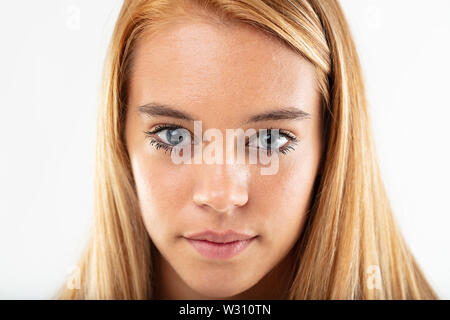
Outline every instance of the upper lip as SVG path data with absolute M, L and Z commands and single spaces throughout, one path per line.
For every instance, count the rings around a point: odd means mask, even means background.
M 222 243 L 245 240 L 255 237 L 256 236 L 243 233 L 239 233 L 232 230 L 228 230 L 222 233 L 210 230 L 192 234 L 184 237 L 193 240 L 206 240 L 211 242 Z

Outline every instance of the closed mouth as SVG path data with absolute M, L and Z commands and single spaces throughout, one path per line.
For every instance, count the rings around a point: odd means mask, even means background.
M 201 240 L 185 238 L 201 255 L 210 259 L 229 259 L 241 253 L 246 248 L 250 245 L 257 236 L 251 238 L 242 240 L 238 240 L 226 242 L 216 242 L 205 240 Z

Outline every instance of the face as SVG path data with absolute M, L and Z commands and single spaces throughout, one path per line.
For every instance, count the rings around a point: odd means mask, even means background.
M 315 70 L 311 64 L 276 40 L 247 25 L 239 24 L 222 26 L 200 21 L 188 21 L 167 25 L 156 34 L 140 40 L 136 48 L 128 89 L 125 137 L 134 176 L 143 220 L 150 237 L 158 252 L 159 280 L 173 296 L 217 298 L 236 297 L 255 288 L 265 281 L 271 271 L 277 270 L 290 254 L 295 243 L 302 231 L 320 161 L 322 146 L 320 96 L 315 79 Z M 215 129 L 226 137 L 226 129 L 266 129 L 273 128 L 281 130 L 278 140 L 269 142 L 281 150 L 288 147 L 288 152 L 280 153 L 276 174 L 262 175 L 260 163 L 189 163 L 175 164 L 166 146 L 174 146 L 181 136 L 184 142 L 189 137 L 194 141 L 194 121 L 202 121 L 202 130 Z M 217 256 L 203 255 L 186 237 L 205 230 L 220 232 L 231 230 L 255 237 L 235 256 L 224 255 L 237 248 L 228 245 L 207 246 L 206 251 Z M 308 113 L 310 117 L 289 119 L 269 117 L 252 119 L 260 121 L 247 122 L 255 115 L 268 113 L 287 107 L 295 111 Z M 259 136 L 258 148 L 267 148 L 266 136 Z M 151 134 L 163 124 L 174 127 Z M 164 106 L 180 112 L 166 113 Z M 158 108 L 139 108 L 150 105 L 164 105 Z M 191 117 L 185 120 L 180 113 Z

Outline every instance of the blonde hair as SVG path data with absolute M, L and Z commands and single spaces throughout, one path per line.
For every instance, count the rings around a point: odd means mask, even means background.
M 247 23 L 281 41 L 314 65 L 322 97 L 325 146 L 320 173 L 317 177 L 312 201 L 305 227 L 294 248 L 296 260 L 293 270 L 287 299 L 438 299 L 437 295 L 428 283 L 396 225 L 378 167 L 359 60 L 343 11 L 336 0 L 149 0 L 125 0 L 116 23 L 104 69 L 103 102 L 99 105 L 96 158 L 94 221 L 90 236 L 79 262 L 81 286 L 78 290 L 62 286 L 55 297 L 59 299 L 152 299 L 154 285 L 152 258 L 155 249 L 141 219 L 132 171 L 123 136 L 124 130 L 127 93 L 127 80 L 133 58 L 133 49 L 138 40 L 177 18 L 205 17 L 222 23 L 235 22 Z M 381 287 L 373 288 L 368 285 L 368 270 L 380 270 Z

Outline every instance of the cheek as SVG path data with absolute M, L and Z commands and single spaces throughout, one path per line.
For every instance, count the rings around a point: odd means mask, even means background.
M 175 167 L 168 161 L 164 159 L 154 159 L 147 155 L 135 157 L 132 161 L 133 172 L 135 179 L 140 208 L 144 223 L 152 239 L 156 240 L 161 239 L 170 234 L 175 230 L 177 216 L 187 199 L 189 187 L 189 180 L 180 166 Z
M 310 205 L 313 187 L 317 172 L 317 159 L 313 153 L 308 157 L 305 152 L 292 157 L 282 158 L 280 161 L 280 168 L 277 174 L 273 176 L 259 176 L 257 181 L 255 181 L 253 198 L 255 198 L 258 208 L 258 212 L 261 216 L 261 220 L 264 224 L 264 229 L 269 233 L 269 237 L 273 243 L 279 245 L 291 243 L 297 239 L 303 229 L 305 218 Z

